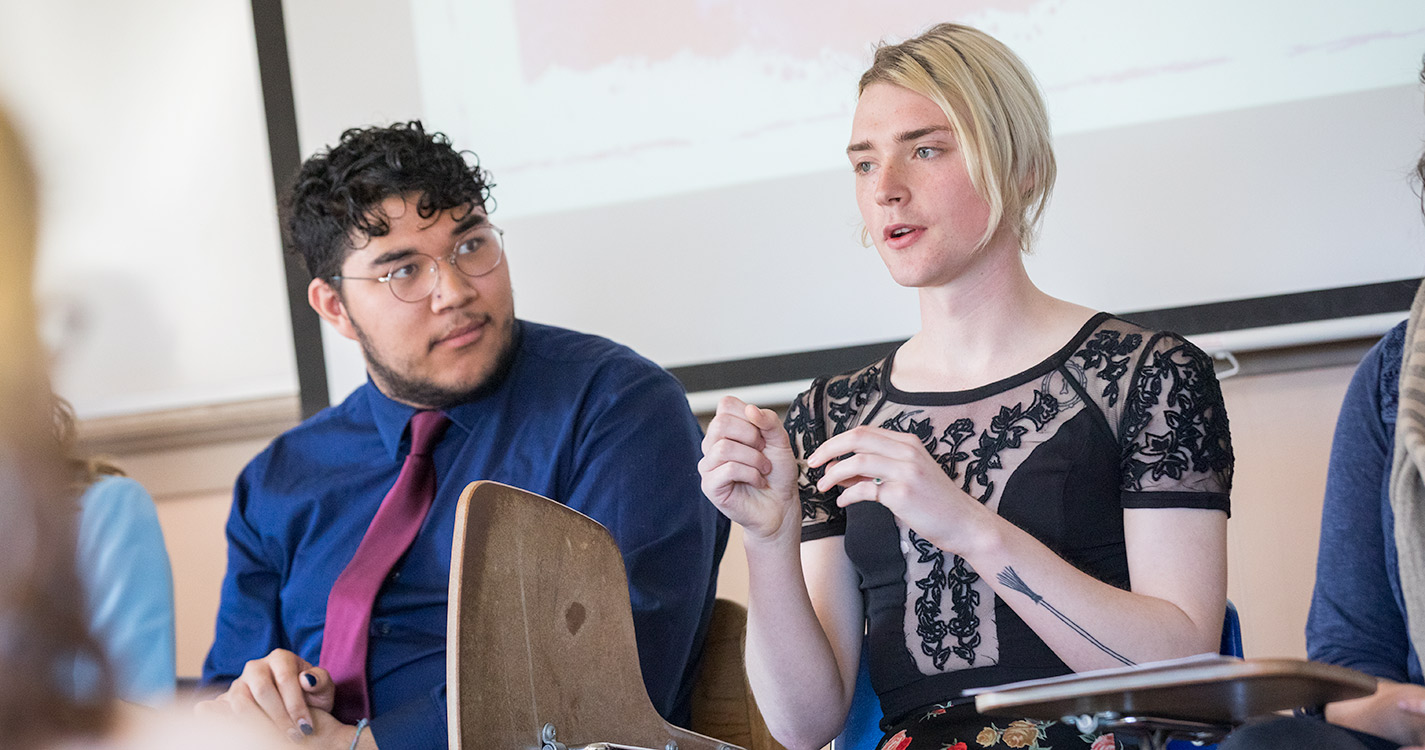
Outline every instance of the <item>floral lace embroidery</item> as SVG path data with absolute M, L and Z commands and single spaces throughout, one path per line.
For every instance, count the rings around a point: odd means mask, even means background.
M 827 383 L 826 392 L 828 400 L 828 417 L 833 423 L 832 435 L 838 434 L 850 428 L 869 400 L 880 377 L 881 365 L 877 364 L 864 369 L 853 378 L 838 378 Z
M 1188 471 L 1217 473 L 1224 478 L 1224 491 L 1229 488 L 1233 461 L 1228 435 L 1228 425 L 1219 386 L 1213 374 L 1211 359 L 1189 344 L 1181 343 L 1165 351 L 1153 352 L 1148 363 L 1143 365 L 1126 401 L 1121 442 L 1130 446 L 1123 456 L 1122 468 L 1124 489 L 1144 490 L 1144 480 L 1181 479 Z M 1161 433 L 1144 433 L 1153 419 L 1152 411 L 1164 397 L 1163 388 L 1167 386 L 1163 414 L 1166 430 Z
M 1122 335 L 1117 330 L 1100 330 L 1092 336 L 1074 356 L 1082 360 L 1084 369 L 1103 368 L 1097 373 L 1097 378 L 1106 382 L 1102 393 L 1109 407 L 1115 406 L 1120 394 L 1119 381 L 1127 371 L 1131 354 L 1142 344 L 1142 336 L 1138 333 Z
M 801 455 L 809 455 L 819 444 L 820 436 L 825 434 L 824 424 L 816 409 L 807 403 L 820 384 L 816 383 L 806 397 L 795 400 L 789 407 L 784 426 L 792 440 L 798 441 Z M 835 501 L 841 490 L 835 487 L 823 496 L 817 492 L 816 485 L 824 473 L 824 467 L 807 467 L 805 481 L 799 483 L 798 490 L 802 519 L 816 519 L 818 512 L 824 513 L 826 521 L 839 523 L 845 518 L 845 509 L 837 505 Z
M 968 465 L 964 489 L 971 494 L 970 483 L 971 478 L 985 490 L 978 499 L 983 503 L 988 502 L 993 495 L 995 485 L 989 478 L 989 470 L 1003 467 L 999 456 L 1003 450 L 1020 448 L 1022 436 L 1029 432 L 1029 428 L 1019 423 L 1027 420 L 1033 424 L 1036 431 L 1041 430 L 1059 414 L 1059 404 L 1055 397 L 1036 389 L 1029 407 L 1025 408 L 1022 403 L 1009 407 L 1002 407 L 997 415 L 991 419 L 990 428 L 980 435 L 979 446 L 971 452 L 977 458 Z
M 798 440 L 801 456 L 809 455 L 826 438 L 851 428 L 875 391 L 880 378 L 881 366 L 877 364 L 866 368 L 853 376 L 816 381 L 809 393 L 824 392 L 826 400 L 826 418 L 832 422 L 832 429 L 828 433 L 825 422 L 815 406 L 806 402 L 811 397 L 795 400 L 790 407 L 784 425 L 793 440 Z M 842 490 L 838 487 L 823 493 L 817 492 L 816 485 L 826 470 L 822 467 L 808 468 L 803 481 L 799 483 L 798 491 L 803 519 L 815 519 L 820 512 L 826 522 L 843 523 L 846 510 L 837 505 L 836 501 Z
M 973 665 L 976 659 L 976 650 L 983 640 L 979 632 L 980 618 L 974 613 L 981 600 L 981 593 L 972 586 L 981 578 L 965 562 L 962 557 L 955 555 L 949 573 L 945 573 L 945 556 L 942 550 L 920 537 L 912 530 L 908 530 L 909 539 L 919 554 L 919 563 L 931 563 L 931 570 L 927 576 L 915 582 L 921 593 L 914 604 L 917 621 L 917 634 L 922 640 L 921 648 L 937 669 L 943 669 L 951 654 Z M 953 615 L 949 621 L 942 620 L 942 592 L 949 590 Z M 955 644 L 947 648 L 944 644 L 946 638 L 955 638 Z
M 936 437 L 930 418 L 915 419 L 923 410 L 899 413 L 880 424 L 882 428 L 915 435 L 951 479 L 960 478 L 958 463 L 974 457 L 966 466 L 961 487 L 973 497 L 972 486 L 977 485 L 983 490 L 977 499 L 984 503 L 993 497 L 995 483 L 989 479 L 989 470 L 1002 468 L 1000 455 L 1003 450 L 1019 448 L 1030 427 L 1040 431 L 1059 414 L 1058 400 L 1041 390 L 1035 390 L 1029 407 L 1020 403 L 1003 408 L 991 419 L 989 429 L 980 434 L 978 446 L 967 454 L 959 448 L 975 431 L 973 420 L 966 418 L 955 420 Z M 921 592 L 913 604 L 922 651 L 937 669 L 943 669 L 952 654 L 970 665 L 974 665 L 982 638 L 979 632 L 980 618 L 975 614 L 983 594 L 972 585 L 981 578 L 958 554 L 953 556 L 947 573 L 944 552 L 908 529 L 910 542 L 919 554 L 918 563 L 931 565 L 929 573 L 914 583 Z M 949 591 L 952 619 L 943 620 L 942 594 Z M 947 647 L 944 641 L 953 637 L 956 643 Z

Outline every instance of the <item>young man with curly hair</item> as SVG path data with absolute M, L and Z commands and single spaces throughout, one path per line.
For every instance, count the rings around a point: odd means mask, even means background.
M 309 303 L 337 332 L 360 343 L 370 380 L 344 400 L 281 436 L 247 466 L 237 483 L 227 534 L 229 559 L 213 646 L 204 667 L 204 681 L 227 690 L 204 708 L 269 720 L 309 747 L 446 748 L 445 656 L 448 576 L 456 501 L 468 482 L 487 478 L 543 494 L 598 520 L 612 532 L 626 563 L 644 680 L 655 705 L 669 720 L 686 724 L 692 672 L 708 622 L 727 525 L 699 491 L 700 431 L 678 382 L 654 364 L 610 340 L 517 319 L 503 234 L 489 219 L 490 177 L 438 135 L 415 122 L 345 132 L 337 145 L 305 162 L 285 203 L 287 237 L 310 270 Z M 428 455 L 436 485 L 418 532 L 392 554 L 384 533 L 385 496 L 401 481 L 408 454 Z M 355 569 L 369 567 L 368 547 L 390 557 L 375 574 L 374 599 L 353 612 L 346 596 Z

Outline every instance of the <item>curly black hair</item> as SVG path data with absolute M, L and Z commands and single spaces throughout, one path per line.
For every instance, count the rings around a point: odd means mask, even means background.
M 419 194 L 418 215 L 429 219 L 444 210 L 460 207 L 492 209 L 490 173 L 481 169 L 473 152 L 455 150 L 446 136 L 440 132 L 427 133 L 419 119 L 386 127 L 353 128 L 344 132 L 335 146 L 306 160 L 285 195 L 282 206 L 289 250 L 301 256 L 313 278 L 329 278 L 338 274 L 346 256 L 354 247 L 354 238 L 386 236 L 389 224 L 380 204 L 391 195 Z

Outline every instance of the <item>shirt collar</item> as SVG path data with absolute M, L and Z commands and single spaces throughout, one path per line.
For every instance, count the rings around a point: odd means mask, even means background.
M 417 409 L 389 398 L 369 379 L 367 384 L 371 393 L 371 405 L 373 418 L 384 448 L 393 461 L 399 458 L 400 449 L 407 425 Z
M 367 384 L 372 394 L 370 401 L 374 420 L 384 447 L 393 461 L 400 457 L 400 452 L 407 425 L 417 409 L 389 398 L 370 380 L 369 375 Z M 511 379 L 510 374 L 518 365 L 524 340 L 523 331 L 523 322 L 517 319 L 515 326 L 514 358 L 500 383 L 477 398 L 443 410 L 451 420 L 453 427 L 459 427 L 467 433 L 471 432 L 475 421 L 486 403 L 504 391 Z

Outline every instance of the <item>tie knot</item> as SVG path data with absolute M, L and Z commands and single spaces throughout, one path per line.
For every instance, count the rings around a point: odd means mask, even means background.
M 420 411 L 412 416 L 410 424 L 411 432 L 410 455 L 429 455 L 433 450 L 435 445 L 440 439 L 450 420 L 442 411 Z

